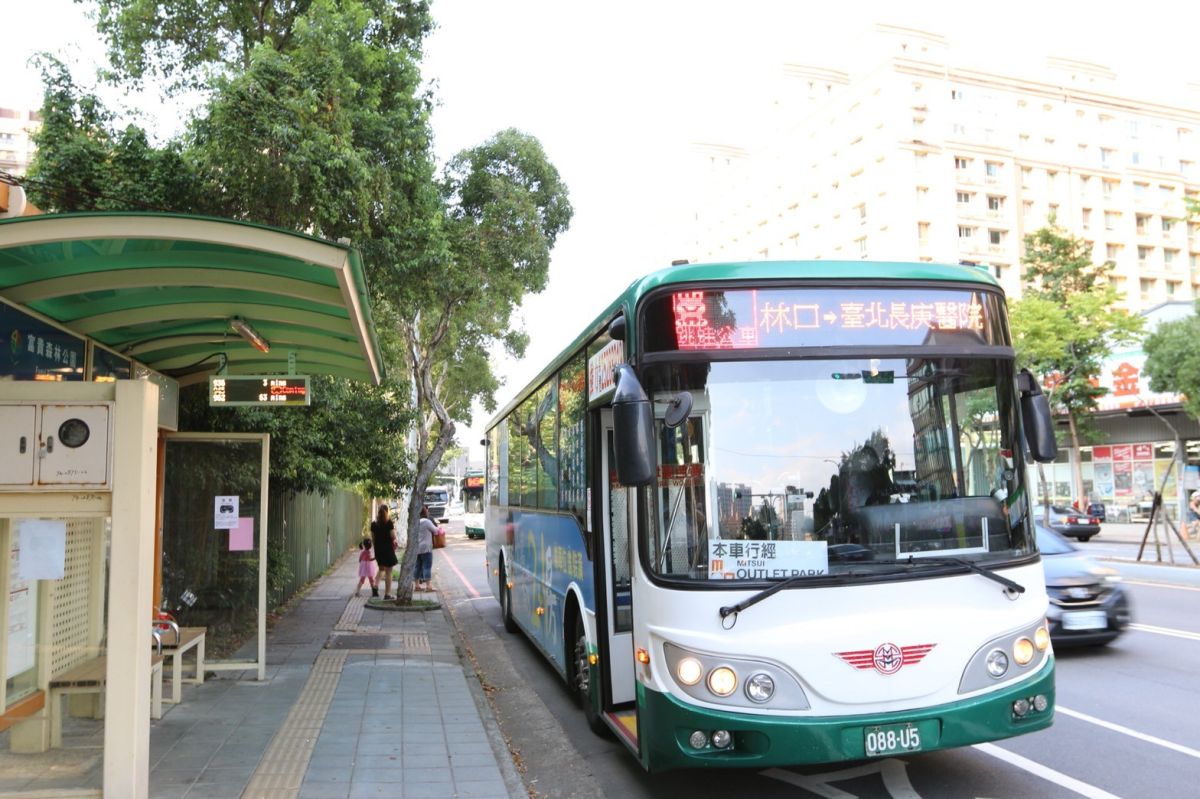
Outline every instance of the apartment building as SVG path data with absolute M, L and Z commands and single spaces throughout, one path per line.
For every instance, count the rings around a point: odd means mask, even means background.
M 1039 63 L 1025 57 L 1011 76 L 953 63 L 947 41 L 937 33 L 877 24 L 859 41 L 854 71 L 790 64 L 783 69 L 770 122 L 757 128 L 755 141 L 738 146 L 722 143 L 696 144 L 694 257 L 700 260 L 755 258 L 916 260 L 973 263 L 993 271 L 1010 296 L 1019 296 L 1022 238 L 1054 217 L 1060 227 L 1090 242 L 1094 260 L 1115 262 L 1114 278 L 1131 311 L 1200 296 L 1200 221 L 1187 221 L 1185 198 L 1200 198 L 1200 87 L 1166 76 L 1152 88 L 1163 96 L 1137 96 L 1104 65 L 1051 57 Z
M 41 124 L 39 111 L 10 108 L 0 106 L 0 171 L 18 175 L 24 175 L 36 149 L 31 137 Z

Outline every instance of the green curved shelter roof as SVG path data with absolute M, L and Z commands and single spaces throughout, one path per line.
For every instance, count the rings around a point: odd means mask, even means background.
M 203 379 L 219 366 L 218 352 L 225 354 L 229 374 L 287 374 L 289 353 L 295 353 L 295 371 L 300 374 L 331 374 L 378 384 L 383 372 L 360 255 L 352 247 L 285 230 L 222 219 L 170 214 L 126 213 L 91 213 L 35 216 L 0 221 L 0 296 L 37 312 L 185 384 Z M 232 317 L 241 317 L 271 344 L 269 353 L 261 353 L 235 332 L 229 324 Z

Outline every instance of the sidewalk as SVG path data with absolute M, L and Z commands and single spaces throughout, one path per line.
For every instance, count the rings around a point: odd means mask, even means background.
M 217 673 L 200 686 L 186 686 L 183 704 L 171 707 L 151 729 L 150 796 L 159 799 L 260 799 L 388 797 L 392 799 L 441 799 L 445 797 L 491 797 L 510 799 L 527 796 L 477 680 L 465 671 L 453 643 L 452 628 L 443 609 L 424 612 L 383 611 L 365 608 L 365 598 L 352 597 L 357 579 L 357 558 L 345 556 L 330 574 L 320 579 L 267 636 L 268 680 L 259 684 L 251 672 Z

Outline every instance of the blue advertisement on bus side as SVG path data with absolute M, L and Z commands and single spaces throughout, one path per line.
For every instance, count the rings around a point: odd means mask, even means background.
M 573 583 L 579 586 L 586 611 L 595 608 L 592 565 L 587 556 L 578 520 L 569 514 L 513 510 L 513 567 L 511 577 L 514 583 L 512 595 L 514 616 L 537 642 L 560 670 L 565 669 L 564 618 L 568 587 Z

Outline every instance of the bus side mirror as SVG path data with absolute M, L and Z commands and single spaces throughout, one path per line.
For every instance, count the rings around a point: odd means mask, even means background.
M 649 484 L 655 476 L 654 433 L 654 418 L 653 407 L 632 368 L 625 363 L 615 367 L 616 390 L 613 401 L 614 455 L 618 482 L 625 486 L 639 486 Z
M 1022 369 L 1017 377 L 1025 435 L 1031 456 L 1037 462 L 1046 463 L 1053 462 L 1057 456 L 1058 449 L 1053 428 L 1053 422 L 1048 400 L 1037 381 L 1027 369 Z

